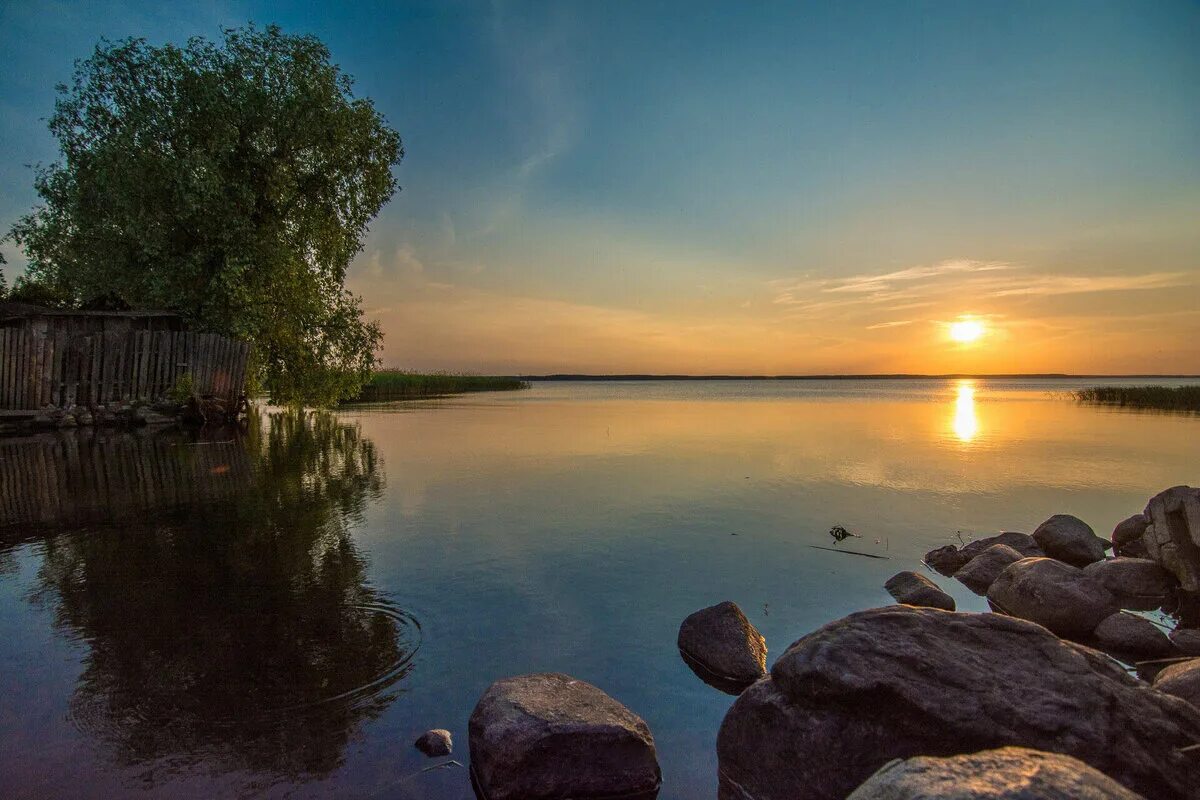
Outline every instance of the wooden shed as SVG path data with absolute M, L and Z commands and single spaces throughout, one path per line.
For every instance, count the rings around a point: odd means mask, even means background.
M 215 334 L 189 332 L 178 313 L 156 310 L 57 310 L 20 302 L 0 302 L 0 411 L 34 410 L 46 407 L 95 406 L 115 402 L 158 401 L 168 394 L 185 375 L 190 375 L 194 393 L 236 403 L 242 396 L 250 345 Z

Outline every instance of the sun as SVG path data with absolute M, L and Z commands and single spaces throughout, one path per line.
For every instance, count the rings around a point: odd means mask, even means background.
M 971 318 L 964 318 L 950 324 L 948 332 L 951 339 L 960 343 L 971 343 L 979 340 L 985 334 L 986 329 L 982 321 Z

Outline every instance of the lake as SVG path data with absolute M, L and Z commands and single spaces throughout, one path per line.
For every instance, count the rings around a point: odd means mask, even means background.
M 1030 531 L 1053 513 L 1075 513 L 1104 535 L 1164 487 L 1200 481 L 1200 418 L 1079 406 L 1066 392 L 1115 380 L 930 380 L 546 382 L 523 391 L 366 407 L 305 416 L 260 408 L 242 429 L 184 433 L 77 431 L 0 440 L 0 797 L 257 796 L 471 799 L 466 722 L 479 695 L 499 676 L 558 670 L 594 683 L 644 717 L 654 734 L 663 771 L 662 799 L 715 797 L 717 728 L 732 699 L 701 682 L 680 658 L 675 642 L 679 624 L 690 612 L 726 599 L 736 601 L 767 639 L 770 661 L 801 635 L 852 611 L 892 602 L 882 585 L 897 570 L 916 569 L 928 549 L 1006 530 Z M 411 741 L 434 726 L 454 733 L 456 763 L 421 757 Z M 966 610 L 985 610 L 985 602 L 961 586 L 927 571 Z M 837 544 L 828 532 L 836 524 L 860 535 Z

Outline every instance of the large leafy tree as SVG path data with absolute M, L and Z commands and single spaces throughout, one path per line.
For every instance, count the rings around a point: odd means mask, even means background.
M 258 374 L 277 403 L 328 405 L 356 393 L 374 365 L 382 334 L 376 323 L 364 321 L 360 299 L 343 286 L 348 264 L 361 249 L 368 223 L 398 188 L 391 169 L 404 157 L 400 138 L 368 99 L 354 97 L 351 78 L 331 62 L 329 50 L 317 38 L 252 26 L 224 30 L 220 43 L 194 37 L 183 46 L 150 46 L 143 38 L 100 43 L 90 58 L 77 62 L 71 85 L 61 85 L 49 126 L 61 149 L 60 161 L 37 171 L 35 186 L 42 204 L 16 223 L 7 236 L 23 248 L 29 260 L 27 279 L 78 302 L 114 293 L 135 307 L 165 307 L 178 310 L 197 328 L 251 340 Z

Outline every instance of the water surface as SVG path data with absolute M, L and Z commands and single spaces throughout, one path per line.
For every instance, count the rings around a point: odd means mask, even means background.
M 1103 535 L 1167 485 L 1200 483 L 1195 457 L 1200 418 L 1079 406 L 1065 396 L 1075 382 L 1044 380 L 903 381 L 898 380 L 538 383 L 530 391 L 368 407 L 302 417 L 265 409 L 239 431 L 117 433 L 84 431 L 0 440 L 0 797 L 164 797 L 259 796 L 465 799 L 472 797 L 465 768 L 417 754 L 410 742 L 428 727 L 448 727 L 456 739 L 455 760 L 466 763 L 466 723 L 474 703 L 492 679 L 528 671 L 564 671 L 597 684 L 645 718 L 655 734 L 664 773 L 663 799 L 715 796 L 715 736 L 731 698 L 698 681 L 677 654 L 674 635 L 683 616 L 723 599 L 736 600 L 765 635 L 773 657 L 806 632 L 854 610 L 890 602 L 882 583 L 931 548 L 1004 530 L 1030 530 L 1053 513 L 1076 513 Z M 952 581 L 933 576 L 969 611 L 985 603 Z M 861 535 L 837 545 L 827 531 L 837 523 Z M 866 558 L 816 547 L 862 551 L 884 558 Z

